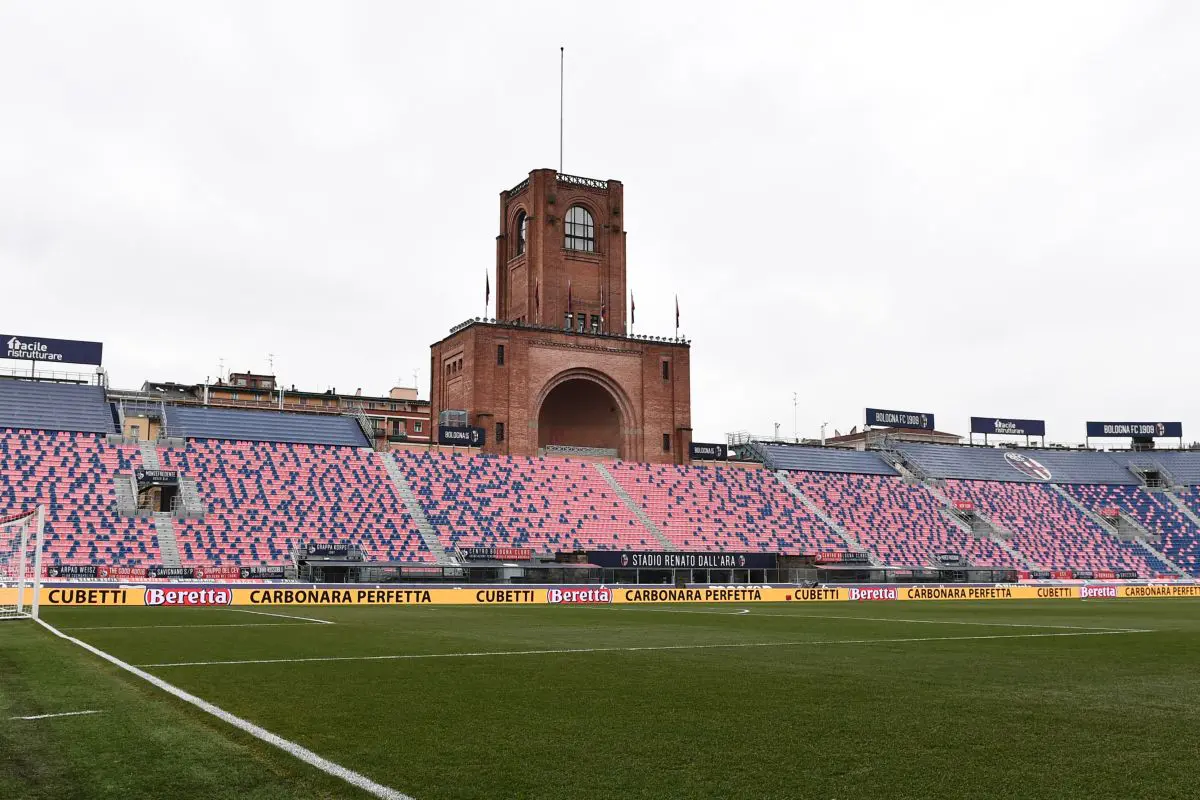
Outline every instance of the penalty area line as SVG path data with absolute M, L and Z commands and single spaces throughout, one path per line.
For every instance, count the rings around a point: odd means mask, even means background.
M 56 636 L 74 644 L 179 699 L 196 707 L 265 743 L 275 747 L 331 776 L 338 778 L 382 800 L 416 800 L 410 796 L 378 783 L 363 775 L 333 762 L 298 744 L 282 737 L 216 706 L 79 639 L 65 634 L 39 618 L 38 623 Z
M 1130 629 L 1123 630 L 1085 631 L 1053 633 L 1028 633 L 963 636 L 888 638 L 841 640 L 809 640 L 704 644 L 547 649 L 538 650 L 400 654 L 368 656 L 340 656 L 155 663 L 136 665 L 148 669 L 155 668 L 333 662 L 409 660 L 571 654 L 640 652 L 783 647 L 798 647 L 814 645 L 844 645 L 1015 639 L 1116 635 L 1136 633 L 1153 633 L 1152 629 Z
M 29 721 L 56 718 L 99 714 L 105 712 L 101 710 L 84 710 L 80 711 L 64 712 L 26 716 L 14 716 L 8 719 L 15 720 Z
M 336 624 L 335 622 L 328 620 L 312 618 L 289 614 L 267 612 L 238 608 L 226 608 L 225 610 L 240 613 L 251 614 L 288 619 L 302 620 L 306 622 L 330 625 Z

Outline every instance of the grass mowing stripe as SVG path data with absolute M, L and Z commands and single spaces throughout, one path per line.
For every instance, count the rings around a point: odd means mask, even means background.
M 935 620 L 903 618 L 802 614 L 778 614 L 753 612 L 749 608 L 736 611 L 698 610 L 658 608 L 628 608 L 608 606 L 579 606 L 595 610 L 718 615 L 811 619 L 854 620 L 919 624 L 933 624 L 999 627 L 1122 632 L 1145 632 L 1141 630 L 1101 627 L 1045 624 L 988 622 L 951 620 Z
M 1150 629 L 1120 629 L 1049 633 L 1004 634 L 968 636 L 891 638 L 846 640 L 815 640 L 679 645 L 581 648 L 444 653 L 403 654 L 368 656 L 341 656 L 213 661 L 174 662 L 136 665 L 142 668 L 155 668 L 327 662 L 407 660 L 569 654 L 624 652 L 667 651 L 776 647 L 815 645 L 871 644 L 979 640 L 1095 636 L 1155 632 Z
M 326 773 L 357 787 L 382 800 L 416 800 L 410 796 L 374 781 L 361 774 L 328 760 L 296 743 L 279 736 L 257 725 L 230 713 L 163 680 L 121 660 L 79 639 L 67 635 L 39 618 L 38 623 L 55 635 L 72 643 L 138 677 L 179 699 L 184 701 L 270 745 L 274 746 Z

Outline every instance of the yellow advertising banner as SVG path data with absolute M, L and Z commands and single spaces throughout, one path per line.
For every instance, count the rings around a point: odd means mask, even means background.
M 779 588 L 744 586 L 735 586 L 680 588 L 664 587 L 620 587 L 609 590 L 612 596 L 611 602 L 620 604 L 629 603 L 729 603 L 784 602 L 795 599 L 808 601 L 844 599 L 844 590 L 830 588 L 819 589 Z
M 462 588 L 411 588 L 347 585 L 335 587 L 267 584 L 258 587 L 172 584 L 95 587 L 84 583 L 72 586 L 41 587 L 40 602 L 46 606 L 108 606 L 197 607 L 289 605 L 337 606 L 342 605 L 571 605 L 622 604 L 917 601 L 967 600 L 972 601 L 1007 600 L 1200 597 L 1200 584 L 1023 586 L 1015 585 L 808 587 L 717 586 L 684 588 L 587 586 L 544 588 L 518 588 L 509 586 Z M 16 588 L 0 588 L 0 604 L 16 604 Z M 26 604 L 31 600 L 31 590 L 26 589 Z
M 1117 587 L 1117 597 L 1128 598 L 1161 597 L 1200 597 L 1200 584 L 1184 584 L 1178 585 L 1163 584 L 1159 585 L 1137 585 Z
M 1079 597 L 1079 586 L 1010 586 L 1006 585 L 986 586 L 965 586 L 909 586 L 898 589 L 898 600 L 961 600 L 1052 599 L 1073 599 Z

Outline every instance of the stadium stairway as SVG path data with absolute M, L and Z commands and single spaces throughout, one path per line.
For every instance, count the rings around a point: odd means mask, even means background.
M 157 448 L 154 442 L 148 441 L 140 441 L 138 444 L 142 458 L 142 464 L 145 469 L 154 470 L 161 470 L 161 463 L 157 453 Z
M 1014 566 L 1011 557 L 989 539 L 972 534 L 945 519 L 942 513 L 944 506 L 918 482 L 910 482 L 898 475 L 797 472 L 789 479 L 827 514 L 849 531 L 872 552 L 880 564 L 898 567 L 915 568 L 933 564 L 939 553 L 956 553 L 973 566 L 1004 568 Z
M 977 536 L 983 533 L 998 547 L 1010 557 L 1014 565 L 1022 565 L 1030 569 L 1042 569 L 1043 566 L 1033 561 L 1012 547 L 1009 543 L 1013 534 L 993 519 L 988 518 L 977 510 L 973 512 L 983 526 L 973 526 L 961 519 L 950 511 L 953 505 L 950 498 L 929 480 L 921 481 L 922 487 L 944 505 L 945 516 L 960 527 L 966 532 Z
M 425 512 L 408 482 L 404 477 L 395 459 L 384 453 L 376 453 L 376 457 L 380 459 L 388 475 L 392 481 L 403 503 L 426 546 L 434 556 L 436 561 L 441 564 L 449 563 L 449 558 Z
M 969 501 L 990 519 L 1000 519 L 1013 536 L 1008 544 L 1044 569 L 1116 570 L 1133 569 L 1146 576 L 1167 570 L 1156 566 L 1143 549 L 1134 543 L 1121 541 L 1043 482 L 1023 481 L 1011 482 L 966 479 L 947 479 L 944 493 L 952 499 Z
M 115 498 L 115 507 L 118 514 L 125 517 L 133 517 L 137 515 L 137 496 L 136 485 L 132 475 L 118 473 L 112 476 Z
M 793 497 L 774 475 L 766 469 L 693 465 L 638 464 L 629 462 L 617 462 L 606 467 L 634 500 L 680 550 L 715 549 L 796 554 L 839 551 L 845 548 L 845 541 Z
M 819 519 L 844 542 L 851 552 L 866 552 L 873 566 L 880 563 L 876 555 L 868 548 L 864 546 L 845 528 L 828 515 L 789 479 L 787 471 L 781 470 L 774 473 L 776 477 L 783 485 L 808 511 Z
M 152 515 L 159 548 L 162 565 L 166 567 L 181 567 L 181 561 L 171 513 L 167 512 L 156 512 Z
M 1157 560 L 1181 577 L 1187 578 L 1191 577 L 1187 572 L 1164 553 L 1150 543 L 1151 533 L 1131 516 L 1126 515 L 1124 519 L 1132 526 L 1135 531 L 1132 541 L 1146 552 L 1147 560 Z M 1054 484 L 1048 484 L 1051 489 L 1057 493 L 1114 538 L 1120 540 L 1119 536 L 1112 530 L 1106 520 L 1093 510 L 1086 507 L 1076 497 L 1061 486 Z
M 626 490 L 618 482 L 608 469 L 601 462 L 594 462 L 593 465 L 618 496 L 634 514 L 646 529 L 654 535 L 664 550 L 672 551 L 677 549 L 676 545 L 664 534 L 659 526 L 654 522 L 640 505 L 636 503 Z
M 1177 492 L 1179 490 L 1173 489 L 1164 492 L 1164 496 L 1173 504 L 1195 525 L 1200 529 L 1200 517 Z
M 1200 518 L 1179 493 L 1186 491 L 1195 491 L 1190 487 L 1181 487 L 1165 491 L 1162 495 L 1194 525 L 1196 529 L 1200 529 Z M 1194 538 L 1188 547 L 1184 547 L 1189 552 L 1182 555 L 1190 562 L 1192 573 L 1200 578 L 1200 541 Z

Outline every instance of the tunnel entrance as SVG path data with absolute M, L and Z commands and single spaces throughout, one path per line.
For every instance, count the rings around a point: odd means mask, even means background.
M 621 413 L 617 399 L 601 384 L 585 378 L 571 378 L 554 387 L 545 398 L 539 411 L 538 424 L 538 448 L 542 449 L 553 446 L 588 448 L 610 451 L 617 456 L 622 456 Z

